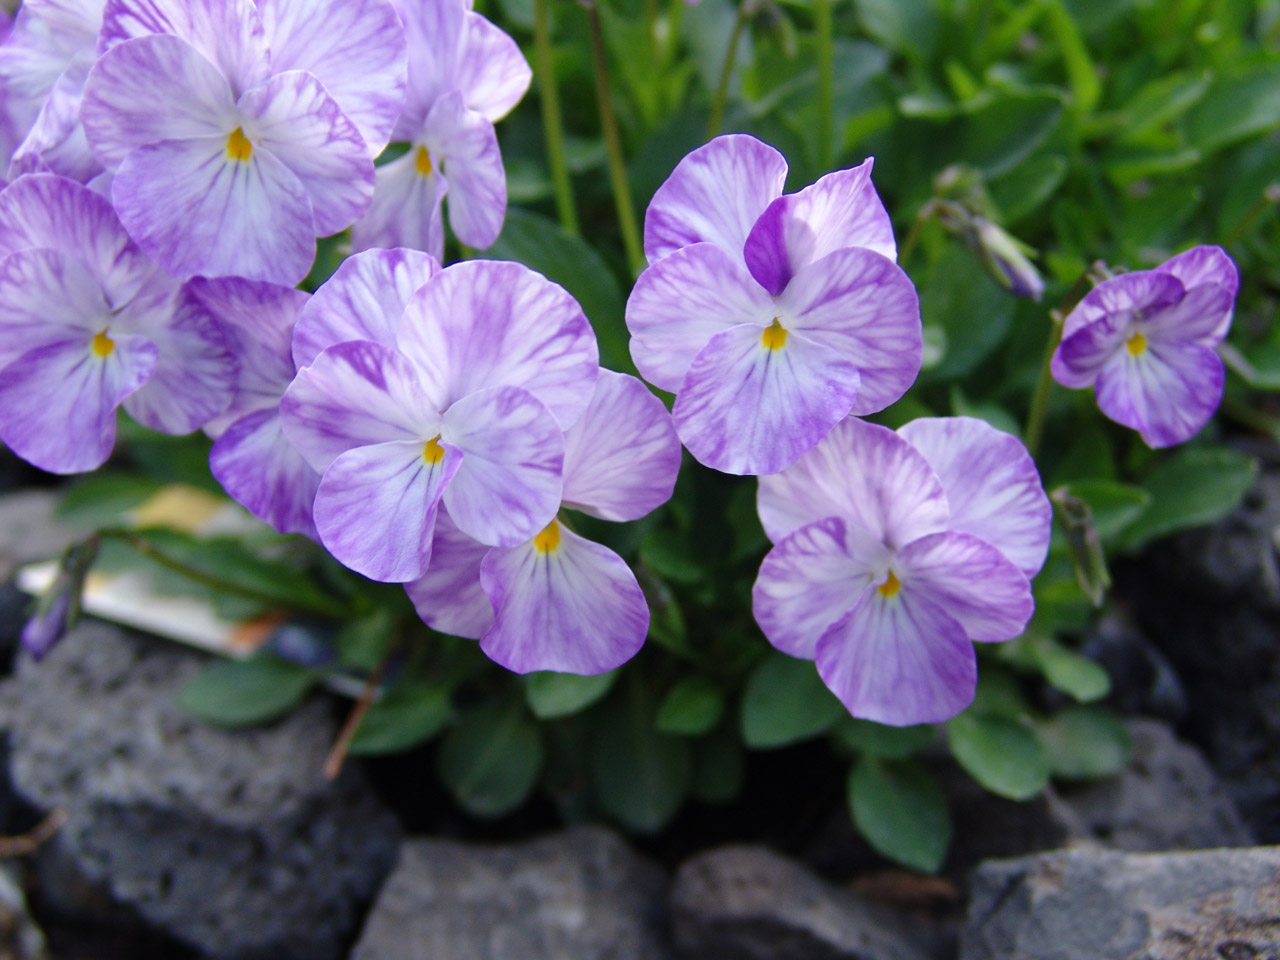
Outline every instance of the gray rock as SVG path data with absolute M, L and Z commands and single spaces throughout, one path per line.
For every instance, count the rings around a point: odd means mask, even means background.
M 1130 854 L 1094 849 L 1077 849 L 982 865 L 973 875 L 968 918 L 961 937 L 960 960 L 1257 960 L 1280 958 L 1280 847 L 1265 847 L 1168 854 Z
M 923 943 L 915 941 L 900 918 L 846 891 L 831 886 L 801 865 L 761 847 L 735 846 L 703 853 L 681 865 L 670 897 L 674 934 L 682 956 L 699 960 L 923 960 L 932 955 Z
M 1153 720 L 1137 719 L 1126 722 L 1133 746 L 1130 764 L 1119 776 L 1062 792 L 1061 797 L 1088 836 L 1110 847 L 1133 852 L 1147 852 L 1249 846 L 1255 842 L 1208 763 L 1196 748 L 1179 740 L 1167 725 Z
M 24 564 L 58 558 L 70 544 L 83 535 L 59 523 L 53 515 L 58 499 L 56 492 L 51 490 L 21 490 L 7 493 L 0 498 L 0 583 L 11 579 L 18 567 Z
M 659 868 L 635 855 L 619 837 L 603 829 L 582 827 L 520 845 L 488 847 L 443 840 L 413 839 L 403 844 L 398 867 L 382 889 L 351 960 L 668 960 L 670 954 L 664 935 L 662 910 L 667 878 Z
M 203 661 L 171 645 L 134 636 L 102 623 L 87 621 L 38 665 L 23 658 L 16 677 L 0 687 L 0 720 L 10 733 L 13 787 L 35 806 L 65 809 L 68 822 L 40 852 L 49 905 L 86 919 L 128 913 L 219 960 L 336 960 L 356 928 L 362 904 L 369 902 L 394 860 L 399 828 L 352 768 L 333 784 L 322 778 L 321 765 L 336 730 L 325 704 L 316 700 L 271 727 L 232 732 L 201 725 L 178 711 L 174 695 Z
M 29 914 L 25 897 L 15 877 L 8 868 L 0 868 L 0 960 L 50 960 L 43 933 Z

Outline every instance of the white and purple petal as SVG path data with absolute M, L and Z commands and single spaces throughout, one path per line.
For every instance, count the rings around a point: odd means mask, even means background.
M 408 80 L 403 111 L 391 140 L 412 140 L 418 135 L 429 111 L 437 99 L 455 87 L 458 62 L 469 4 L 462 0 L 404 0 L 398 7 L 405 30 L 408 54 Z
M 459 92 L 454 90 L 439 99 L 429 113 L 421 136 L 431 154 L 439 156 L 449 185 L 448 205 L 450 223 L 460 242 L 479 249 L 491 246 L 501 232 L 507 204 L 506 180 L 496 133 L 490 120 L 466 107 Z
M 491 122 L 496 122 L 512 110 L 528 89 L 532 75 L 530 67 L 513 39 L 478 13 L 467 10 L 454 78 L 457 89 L 462 92 L 467 107 L 481 114 Z
M 442 204 L 448 185 L 423 144 L 413 144 L 405 155 L 376 169 L 374 194 L 365 216 L 352 227 L 352 248 L 358 251 L 377 247 L 408 248 L 424 251 L 438 261 L 443 258 L 444 240 Z M 420 162 L 421 153 L 427 153 L 427 163 Z
M 252 412 L 232 423 L 214 443 L 210 456 L 210 468 L 214 477 L 232 497 L 252 513 L 281 533 L 300 533 L 313 538 L 318 537 L 312 516 L 312 509 L 320 476 L 295 449 L 283 433 L 277 408 L 271 407 Z
M 1098 406 L 1108 418 L 1139 431 L 1144 441 L 1155 449 L 1188 441 L 1206 424 L 1221 403 L 1225 384 L 1225 367 L 1216 351 L 1197 343 L 1151 339 L 1137 356 L 1126 350 L 1119 351 L 1099 374 L 1095 387 Z
M 1055 380 L 1066 387 L 1079 389 L 1092 386 L 1103 369 L 1124 350 L 1125 343 L 1134 333 L 1131 322 L 1132 314 L 1128 311 L 1118 311 L 1113 314 L 1101 314 L 1097 319 L 1079 326 L 1057 346 L 1051 360 L 1050 370 Z
M 1234 303 L 1234 293 L 1226 287 L 1215 283 L 1205 283 L 1189 289 L 1180 300 L 1149 315 L 1134 326 L 1149 340 L 1157 339 L 1193 341 L 1207 347 L 1214 347 L 1220 342 L 1230 324 Z
M 445 510 L 438 510 L 436 517 L 431 553 L 432 560 L 424 576 L 405 584 L 406 591 L 420 618 L 433 629 L 451 635 L 478 640 L 493 622 L 493 607 L 482 588 L 480 574 L 482 560 L 492 548 L 469 537 L 458 529 Z
M 1086 325 L 1103 317 L 1125 317 L 1139 320 L 1143 314 L 1152 313 L 1181 299 L 1186 289 L 1174 275 L 1157 271 L 1136 271 L 1113 277 L 1100 283 L 1081 300 L 1064 321 L 1063 336 L 1064 341 Z
M 109 326 L 110 308 L 97 281 L 80 262 L 67 254 L 50 249 L 31 249 L 14 253 L 0 260 L 0 368 L 8 366 L 29 351 L 46 344 L 80 336 L 92 336 Z
M 26 137 L 16 148 L 8 170 L 9 179 L 15 179 L 24 173 L 52 172 L 80 182 L 87 182 L 102 170 L 87 141 L 80 117 L 83 89 L 91 64 L 77 60 L 59 77 Z
M 1203 284 L 1217 284 L 1227 289 L 1233 301 L 1239 290 L 1239 271 L 1234 261 L 1222 247 L 1201 245 L 1178 255 L 1156 268 L 1156 272 L 1166 272 L 1176 277 L 1188 291 Z M 1232 322 L 1233 309 L 1229 307 L 1203 345 L 1210 346 L 1220 342 L 1225 336 Z

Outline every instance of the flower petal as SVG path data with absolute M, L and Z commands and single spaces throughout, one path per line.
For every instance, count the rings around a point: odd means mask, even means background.
M 365 214 L 373 195 L 375 174 L 364 138 L 315 76 L 298 70 L 278 74 L 242 95 L 239 104 L 250 139 L 287 167 L 307 191 L 313 211 L 315 236 L 328 236 L 344 229 Z
M 404 102 L 407 79 L 407 55 L 404 29 L 392 4 L 384 0 L 257 0 L 270 52 L 273 71 L 304 70 L 316 76 L 347 117 L 353 122 L 368 145 L 369 157 L 376 156 L 386 145 Z
M 156 348 L 143 337 L 124 335 L 113 338 L 114 347 L 106 358 L 95 354 L 90 336 L 81 336 L 47 343 L 32 350 L 0 370 L 0 439 L 22 458 L 44 470 L 56 473 L 73 473 L 96 469 L 106 461 L 114 445 L 116 410 L 123 399 L 144 384 L 156 366 Z
M 441 495 L 458 470 L 465 456 L 450 444 L 442 444 L 443 458 L 433 463 L 424 458 L 421 441 L 395 441 L 350 449 L 335 459 L 321 478 L 314 505 L 314 520 L 323 545 L 343 564 L 375 581 L 404 583 L 422 576 L 430 562 L 433 527 Z
M 626 304 L 626 323 L 631 334 L 630 351 L 638 369 L 646 379 L 668 392 L 678 392 L 695 357 L 715 335 L 745 322 L 768 326 L 778 312 L 775 302 L 731 255 L 712 243 L 698 243 L 676 251 L 645 270 L 638 279 Z
M 1081 325 L 1069 336 L 1065 336 L 1056 349 L 1051 360 L 1051 372 L 1055 380 L 1064 386 L 1077 389 L 1092 386 L 1101 372 L 1123 348 L 1126 340 L 1131 332 L 1128 311 L 1112 314 L 1101 313 L 1094 321 Z
M 1214 283 L 1205 283 L 1189 289 L 1181 300 L 1158 311 L 1135 324 L 1148 339 L 1172 339 L 1194 341 L 1206 347 L 1213 347 L 1219 343 L 1229 327 L 1234 304 L 1234 295 L 1227 287 Z
M 1096 385 L 1096 396 L 1099 408 L 1109 418 L 1139 431 L 1144 441 L 1154 449 L 1169 446 L 1189 440 L 1207 423 L 1221 402 L 1225 381 L 1225 368 L 1216 351 L 1196 343 L 1152 339 L 1138 356 L 1120 350 L 1099 375 Z
M 15 150 L 8 172 L 9 178 L 14 179 L 26 172 L 53 172 L 81 182 L 88 181 L 102 169 L 89 146 L 81 122 L 81 107 L 84 86 L 91 64 L 76 60 L 62 74 L 48 96 L 27 136 Z M 3 112 L 3 97 L 0 97 L 0 112 Z
M 160 141 L 220 136 L 225 139 L 239 124 L 230 85 L 219 70 L 187 42 L 174 36 L 145 36 L 116 45 L 95 64 L 86 83 L 81 113 L 87 137 L 99 161 L 109 170 L 115 170 L 133 149 Z
M 862 381 L 851 413 L 861 416 L 880 411 L 899 399 L 918 377 L 923 357 L 923 334 L 919 302 L 913 283 L 896 263 L 877 252 L 855 247 L 836 251 L 799 269 L 776 301 L 790 328 L 838 352 L 857 367 Z
M 1187 290 L 1206 283 L 1217 284 L 1227 288 L 1233 298 L 1239 291 L 1239 271 L 1234 261 L 1222 247 L 1216 246 L 1200 245 L 1177 255 L 1156 268 L 1156 272 L 1169 273 L 1178 279 Z
M 546 407 L 526 390 L 504 386 L 477 391 L 457 401 L 445 413 L 441 439 L 465 454 L 454 483 L 445 492 L 445 505 L 460 531 L 490 546 L 513 546 L 536 535 L 555 515 L 561 503 L 564 441 L 560 429 Z
M 405 589 L 419 616 L 432 629 L 451 635 L 478 640 L 493 622 L 493 607 L 482 588 L 480 575 L 481 563 L 491 548 L 463 534 L 455 525 L 445 509 L 437 512 L 431 551 L 432 561 L 423 577 L 405 584 Z
M 409 0 L 400 4 L 399 10 L 406 32 L 408 55 L 408 84 L 401 118 L 392 136 L 392 140 L 412 140 L 421 129 L 428 112 L 437 99 L 455 86 L 465 20 L 469 5 L 463 0 Z
M 308 365 L 326 348 L 337 343 L 354 340 L 369 340 L 394 348 L 397 328 L 405 307 L 412 295 L 440 270 L 439 262 L 429 254 L 407 248 L 367 250 L 345 259 L 334 274 L 315 293 L 302 310 L 293 333 L 292 357 L 299 368 Z
M 50 249 L 33 249 L 15 253 L 0 261 L 0 368 L 7 366 L 29 351 L 46 344 L 80 336 L 91 336 L 108 326 L 110 308 L 96 280 L 80 262 L 65 254 Z
M 962 627 L 938 604 L 922 596 L 907 597 L 903 592 L 885 598 L 874 588 L 868 588 L 856 606 L 822 636 L 815 655 L 820 676 L 853 716 L 895 726 L 942 722 L 958 714 L 972 701 L 976 686 L 976 654 Z
M 893 565 L 905 602 L 913 602 L 920 596 L 938 604 L 963 627 L 967 636 L 974 641 L 998 642 L 1020 635 L 1035 609 L 1028 579 L 1004 554 L 987 542 L 967 533 L 945 532 L 924 537 L 909 544 L 898 553 Z
M 651 264 L 681 248 L 703 241 L 714 243 L 739 260 L 752 227 L 771 202 L 781 195 L 787 172 L 787 162 L 777 150 L 750 135 L 736 134 L 717 137 L 684 157 L 653 197 L 646 212 L 644 231 L 644 251 Z
M 367 212 L 352 228 L 352 249 L 363 250 L 375 247 L 402 247 L 424 251 L 437 260 L 443 259 L 444 235 L 441 205 L 447 189 L 445 178 L 433 167 L 429 173 L 422 173 L 417 163 L 416 152 L 412 147 L 405 156 L 375 169 L 375 192 Z
M 815 659 L 818 641 L 829 628 L 848 613 L 864 591 L 883 570 L 892 553 L 869 534 L 832 516 L 803 526 L 776 544 L 763 561 L 752 591 L 754 617 L 772 646 L 796 658 Z
M 858 393 L 859 375 L 855 366 L 836 352 L 797 333 L 787 333 L 784 344 L 776 348 L 765 343 L 770 331 L 754 324 L 744 324 L 716 334 L 693 360 L 672 411 L 675 426 L 682 442 L 700 463 L 726 473 L 754 475 L 775 473 L 786 468 L 814 446 L 849 413 Z
M 896 260 L 896 250 L 891 221 L 871 181 L 872 157 L 857 167 L 831 172 L 798 193 L 778 197 L 761 213 L 745 242 L 744 259 L 754 277 L 772 294 L 778 295 L 802 268 L 837 250 L 850 247 L 868 248 L 892 261 Z
M 399 348 L 435 382 L 442 385 L 447 404 L 485 388 L 507 385 L 526 389 L 548 408 L 564 430 L 572 426 L 590 401 L 599 367 L 597 346 L 593 330 L 575 299 L 561 287 L 519 263 L 471 260 L 454 264 L 430 279 L 409 301 L 397 334 Z
M 463 93 L 467 107 L 478 112 L 491 122 L 496 122 L 510 112 L 521 99 L 530 85 L 532 71 L 514 40 L 503 31 L 478 13 L 467 10 L 462 41 L 454 77 L 457 88 Z
M 313 538 L 318 537 L 312 516 L 312 507 L 321 477 L 302 457 L 283 434 L 277 408 L 258 409 L 233 422 L 214 444 L 210 456 L 211 473 L 228 493 L 253 514 L 281 533 L 300 533 Z
M 386 346 L 362 340 L 335 344 L 322 353 L 312 365 L 300 370 L 281 400 L 281 415 L 286 435 L 313 467 L 323 472 L 338 455 L 351 448 L 394 441 L 418 442 L 419 448 L 439 432 L 441 420 L 436 408 L 425 395 L 419 374 L 401 354 Z
M 781 474 L 760 478 L 757 506 L 766 534 L 776 543 L 793 530 L 815 520 L 834 515 L 865 530 L 887 546 L 897 548 L 920 537 L 947 529 L 949 513 L 943 485 L 924 457 L 905 440 L 889 429 L 851 417 L 837 425 L 824 441 Z
M 184 279 L 195 275 L 232 276 L 292 285 L 303 279 L 316 255 L 311 203 L 306 190 L 290 170 L 264 150 L 254 150 L 248 161 L 230 158 L 225 137 L 185 140 L 165 141 L 136 149 L 126 157 L 112 184 L 112 197 L 121 221 L 141 248 L 171 275 Z
M 1020 440 L 974 417 L 918 418 L 897 431 L 923 455 L 942 482 L 950 510 L 950 529 L 977 536 L 999 550 L 1031 578 L 1042 568 L 1047 553 L 1053 516 L 1037 467 Z
M 514 547 L 490 550 L 481 566 L 482 584 L 495 609 L 495 620 L 481 639 L 481 649 L 494 661 L 518 674 L 544 670 L 585 675 L 604 673 L 631 659 L 644 643 L 650 619 L 647 603 L 630 568 L 613 551 L 583 538 L 554 521 L 554 545 L 542 550 L 550 537 L 543 537 Z
M 1064 321 L 1063 340 L 1067 339 L 1084 326 L 1104 316 L 1122 317 L 1124 321 L 1117 321 L 1117 326 L 1144 313 L 1152 313 L 1181 299 L 1186 289 L 1172 274 L 1155 271 L 1134 271 L 1105 280 L 1088 293 L 1071 312 Z
M 563 504 L 606 520 L 625 521 L 639 519 L 671 498 L 681 461 L 681 446 L 666 406 L 635 378 L 601 368 L 589 407 L 565 436 Z
M 450 224 L 461 242 L 479 249 L 487 248 L 495 241 L 501 231 L 507 204 L 506 180 L 496 133 L 490 120 L 464 106 L 460 91 L 453 91 L 438 100 L 429 113 L 423 130 L 423 139 L 431 152 L 442 157 L 443 172 L 449 183 L 448 203 Z

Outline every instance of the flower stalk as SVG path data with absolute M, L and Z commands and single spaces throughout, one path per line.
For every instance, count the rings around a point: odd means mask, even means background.
M 552 177 L 558 220 L 565 230 L 576 235 L 580 230 L 565 151 L 562 116 L 554 72 L 550 20 L 550 0 L 535 0 L 534 42 L 540 98 L 548 161 Z

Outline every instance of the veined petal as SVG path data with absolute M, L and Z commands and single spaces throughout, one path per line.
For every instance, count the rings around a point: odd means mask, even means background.
M 466 108 L 460 91 L 452 91 L 439 99 L 429 113 L 424 127 L 423 138 L 430 151 L 442 157 L 443 171 L 449 183 L 448 203 L 450 223 L 460 241 L 481 250 L 490 246 L 500 234 L 507 204 L 506 182 L 499 145 L 492 123 L 480 114 Z
M 313 210 L 315 235 L 326 236 L 339 232 L 361 217 L 369 206 L 374 188 L 374 168 L 363 136 L 314 75 L 296 70 L 274 75 L 263 84 L 246 92 L 238 102 L 252 141 L 286 166 L 306 189 Z
M 633 573 L 615 552 L 579 536 L 553 520 L 551 531 L 518 546 L 490 550 L 481 565 L 482 584 L 495 609 L 495 620 L 481 639 L 481 648 L 492 660 L 517 673 L 546 670 L 585 675 L 604 673 L 631 659 L 644 643 L 650 621 L 648 606 Z
M 1149 339 L 1171 339 L 1193 341 L 1207 347 L 1217 346 L 1229 325 L 1234 303 L 1234 295 L 1227 287 L 1214 283 L 1205 283 L 1188 290 L 1181 300 L 1158 311 L 1138 323 L 1137 328 Z M 1226 327 L 1222 324 L 1226 317 Z
M 10 29 L 0 30 L 0 38 L 5 41 L 0 48 L 0 86 L 18 114 L 26 114 L 30 108 L 29 122 L 60 76 L 73 61 L 91 59 L 95 40 L 102 21 L 102 0 L 28 0 L 21 4 Z
M 652 198 L 646 213 L 644 229 L 644 251 L 651 264 L 683 247 L 705 241 L 717 244 L 735 259 L 741 259 L 749 232 L 770 203 L 782 194 L 787 171 L 786 161 L 776 149 L 747 134 L 719 136 L 685 156 Z
M 532 71 L 514 40 L 503 31 L 478 13 L 468 10 L 466 14 L 462 41 L 454 77 L 457 89 L 462 91 L 467 107 L 478 112 L 491 122 L 496 122 L 510 112 L 524 95 L 530 84 Z
M 867 531 L 889 547 L 898 548 L 922 536 L 947 529 L 949 513 L 943 485 L 924 457 L 904 439 L 886 428 L 851 417 L 837 425 L 823 442 L 782 473 L 760 479 L 757 506 L 766 534 L 776 543 L 797 527 L 828 516 L 836 516 Z
M 679 438 L 699 462 L 726 473 L 751 475 L 770 474 L 785 469 L 818 443 L 850 411 L 859 390 L 858 368 L 834 351 L 799 334 L 789 331 L 780 347 L 767 342 L 771 330 L 752 324 L 745 324 L 715 335 L 694 359 L 672 409 L 673 419 Z
M 109 170 L 116 170 L 130 151 L 138 147 L 162 141 L 207 137 L 226 137 L 239 125 L 230 84 L 218 69 L 189 43 L 174 36 L 146 36 L 124 42 L 112 48 L 95 64 L 86 82 L 81 113 L 87 138 L 100 162 Z
M 493 608 L 481 585 L 481 563 L 491 548 L 469 537 L 458 529 L 445 510 L 438 510 L 431 550 L 432 561 L 423 577 L 405 584 L 405 589 L 420 618 L 433 629 L 451 635 L 478 640 L 493 622 Z
M 454 264 L 430 279 L 409 301 L 397 334 L 399 348 L 435 383 L 441 384 L 448 403 L 487 388 L 505 385 L 528 390 L 551 411 L 562 429 L 570 428 L 589 403 L 599 369 L 596 337 L 577 301 L 561 287 L 519 263 L 471 260 Z M 465 522 L 455 513 L 454 517 L 465 530 Z
M 9 179 L 15 179 L 24 172 L 52 172 L 80 182 L 88 181 L 102 169 L 87 142 L 80 117 L 83 89 L 91 64 L 77 60 L 60 76 L 43 105 L 32 127 L 14 153 L 8 172 Z M 0 95 L 0 112 L 3 112 L 3 97 Z
M 1124 315 L 1139 318 L 1145 314 L 1152 313 L 1181 299 L 1186 289 L 1172 274 L 1155 271 L 1135 271 L 1105 280 L 1088 293 L 1065 319 L 1063 333 L 1064 341 L 1086 325 L 1104 316 Z
M 1169 273 L 1178 279 L 1187 290 L 1206 283 L 1213 283 L 1226 287 L 1234 298 L 1239 289 L 1239 271 L 1234 261 L 1221 246 L 1199 245 L 1175 256 L 1156 268 L 1156 272 Z
M 1119 351 L 1097 377 L 1096 390 L 1097 405 L 1108 418 L 1139 431 L 1144 441 L 1154 449 L 1169 446 L 1189 440 L 1207 423 L 1221 402 L 1225 381 L 1225 368 L 1216 351 L 1196 343 L 1152 339 L 1136 357 L 1127 350 Z
M 923 455 L 942 482 L 950 510 L 950 529 L 976 536 L 998 549 L 1030 578 L 1040 570 L 1047 554 L 1052 524 L 1052 507 L 1044 491 L 1037 467 L 1020 440 L 974 417 L 918 418 L 897 431 Z
M 308 365 L 326 348 L 337 343 L 354 340 L 369 340 L 394 348 L 400 319 L 406 305 L 413 294 L 441 269 L 438 261 L 429 254 L 411 249 L 369 249 L 345 259 L 331 278 L 318 289 L 302 310 L 293 333 L 292 357 L 299 368 Z
M 464 397 L 446 410 L 441 438 L 465 454 L 454 481 L 445 492 L 445 505 L 458 528 L 478 541 L 494 546 L 512 546 L 534 537 L 555 515 L 561 503 L 564 440 L 556 421 L 543 404 L 526 390 L 504 386 L 482 390 Z
M 802 526 L 777 543 L 764 559 L 752 592 L 754 617 L 770 643 L 787 655 L 814 660 L 818 641 L 829 628 L 847 614 L 872 582 L 883 575 L 892 552 L 860 528 L 848 527 L 839 518 L 831 517 Z
M 392 136 L 392 140 L 410 140 L 417 136 L 430 109 L 437 99 L 454 87 L 466 15 L 470 5 L 462 0 L 410 0 L 400 5 L 400 12 L 406 33 L 408 54 L 408 80 L 404 109 L 397 127 Z
M 363 218 L 354 224 L 352 230 L 352 248 L 357 251 L 377 247 L 402 247 L 424 251 L 438 261 L 443 258 L 444 238 L 441 204 L 447 190 L 445 178 L 433 166 L 429 172 L 423 173 L 418 164 L 416 151 L 412 148 L 406 155 L 375 169 L 375 188 L 371 203 Z
M 441 495 L 458 470 L 465 455 L 449 444 L 441 444 L 442 458 L 434 461 L 424 458 L 421 441 L 395 441 L 350 449 L 336 458 L 323 475 L 314 501 L 314 520 L 323 544 L 341 563 L 373 580 L 404 583 L 423 575 L 431 558 L 431 544 L 435 518 Z
M 1070 336 L 1066 336 L 1056 349 L 1051 360 L 1051 373 L 1057 382 L 1072 389 L 1092 386 L 1103 369 L 1124 347 L 1126 338 L 1131 334 L 1128 311 L 1115 314 L 1102 314 L 1092 322 L 1080 325 Z
M 302 457 L 283 434 L 277 409 L 273 407 L 255 411 L 233 422 L 214 444 L 210 456 L 210 471 L 227 493 L 252 513 L 281 533 L 300 533 L 312 538 L 318 537 L 312 517 L 312 507 L 321 477 Z
M 963 627 L 969 639 L 986 642 L 1003 641 L 1019 635 L 1035 610 L 1029 580 L 1005 555 L 986 541 L 967 533 L 947 532 L 927 536 L 909 544 L 898 553 L 893 566 L 905 602 L 914 602 L 919 594 L 939 605 Z
M 639 519 L 671 498 L 681 461 L 681 445 L 665 405 L 635 378 L 601 368 L 590 405 L 566 435 L 562 495 L 565 505 L 608 520 L 623 521 Z
M 292 285 L 304 278 L 315 256 L 311 201 L 305 188 L 288 168 L 264 150 L 255 150 L 246 161 L 229 157 L 226 137 L 163 141 L 136 149 L 127 156 L 113 181 L 112 196 L 120 219 L 141 248 L 171 275 L 184 279 L 195 275 L 234 276 Z
M 798 269 L 777 301 L 789 327 L 834 350 L 857 366 L 862 382 L 851 413 L 861 416 L 882 410 L 900 398 L 917 378 L 923 358 L 923 336 L 919 302 L 913 283 L 896 263 L 878 252 L 858 247 L 837 250 Z
M 98 46 L 99 53 L 103 53 L 128 40 L 155 34 L 170 35 L 186 41 L 217 67 L 230 84 L 235 96 L 265 80 L 271 72 L 270 57 L 260 17 L 254 0 L 107 0 Z
M 941 606 L 924 596 L 907 596 L 902 592 L 886 597 L 870 586 L 856 606 L 824 634 L 817 647 L 816 660 L 821 678 L 855 717 L 896 726 L 942 722 L 961 712 L 972 701 L 976 686 L 976 654 L 961 625 Z
M 329 347 L 309 366 L 300 370 L 281 400 L 281 417 L 287 437 L 316 470 L 323 472 L 335 458 L 348 449 L 393 441 L 418 442 L 420 455 L 425 442 L 440 433 L 441 416 L 424 391 L 420 377 L 410 363 L 394 349 L 368 341 L 350 341 Z
M 678 392 L 695 357 L 715 335 L 745 322 L 768 326 L 779 311 L 775 302 L 738 261 L 714 243 L 697 243 L 678 250 L 649 267 L 639 277 L 626 304 L 626 323 L 631 334 L 630 353 L 643 376 L 663 390 Z
M 368 156 L 375 157 L 386 145 L 404 102 L 407 79 L 407 55 L 404 29 L 392 4 L 384 0 L 257 0 L 270 52 L 273 71 L 305 70 L 317 77 L 348 118 L 353 122 L 368 145 Z
M 772 294 L 778 295 L 801 269 L 837 250 L 850 247 L 868 248 L 892 261 L 896 260 L 896 250 L 891 221 L 871 181 L 873 158 L 869 158 L 857 167 L 829 173 L 802 191 L 773 200 L 755 223 L 745 242 L 744 259 L 755 278 Z
M 61 474 L 94 470 L 105 462 L 114 446 L 116 409 L 123 399 L 144 384 L 155 368 L 156 347 L 141 337 L 126 335 L 111 338 L 114 346 L 108 356 L 97 355 L 91 336 L 79 336 L 38 346 L 0 370 L 0 439 L 22 458 L 43 470 Z
M 47 249 L 32 249 L 14 253 L 0 261 L 0 368 L 7 366 L 29 351 L 49 343 L 93 335 L 108 326 L 110 309 L 96 280 L 80 262 L 61 252 Z

